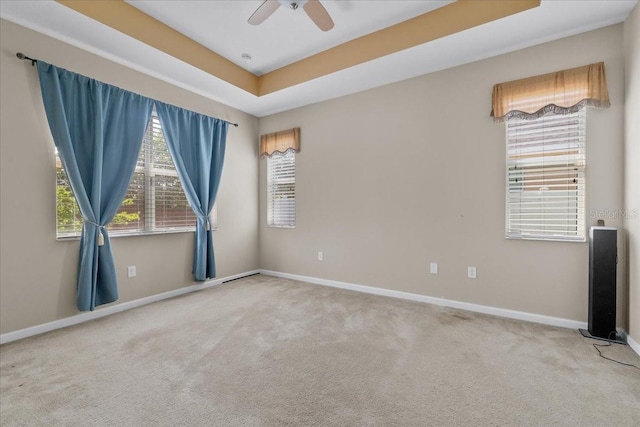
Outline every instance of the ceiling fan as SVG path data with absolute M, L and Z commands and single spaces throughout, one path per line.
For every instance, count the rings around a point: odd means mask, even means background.
M 287 6 L 295 11 L 301 6 L 311 20 L 323 31 L 328 31 L 334 27 L 334 23 L 330 16 L 322 4 L 317 0 L 265 0 L 251 16 L 248 20 L 248 24 L 258 25 L 265 21 L 270 16 L 279 8 L 281 4 Z

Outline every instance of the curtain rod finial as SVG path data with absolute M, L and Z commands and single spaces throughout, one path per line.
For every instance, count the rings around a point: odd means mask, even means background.
M 25 55 L 21 52 L 17 52 L 19 53 L 16 53 L 17 58 L 21 60 L 30 60 L 32 64 L 34 67 L 37 61 L 36 60 Z

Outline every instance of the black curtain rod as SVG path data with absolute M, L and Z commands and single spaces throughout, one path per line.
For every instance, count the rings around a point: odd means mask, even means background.
M 27 60 L 31 61 L 33 67 L 34 66 L 36 65 L 37 59 L 34 59 L 29 57 L 25 55 L 21 52 L 18 52 L 16 55 L 18 59 L 23 60 Z M 234 123 L 221 119 L 220 119 L 235 127 L 239 127 L 238 123 Z

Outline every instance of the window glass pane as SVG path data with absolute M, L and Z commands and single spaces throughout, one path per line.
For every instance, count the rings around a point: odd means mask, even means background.
M 509 238 L 521 238 L 567 240 L 585 241 L 585 179 L 586 117 L 584 109 L 568 115 L 549 114 L 534 120 L 511 119 L 507 123 L 507 166 L 506 233 Z
M 144 231 L 145 219 L 145 178 L 143 173 L 135 172 L 122 204 L 120 208 L 109 225 L 110 235 L 119 232 Z
M 282 155 L 274 155 L 267 159 L 267 202 L 268 206 L 267 213 L 267 225 L 275 227 L 291 227 L 295 226 L 296 217 L 295 214 L 295 153 L 289 152 Z
M 150 152 L 150 163 L 155 170 L 161 170 L 170 171 L 175 174 L 175 167 L 169 152 L 159 120 L 154 111 L 154 114 L 151 119 L 145 137 L 145 143 L 148 147 L 148 151 Z
M 83 221 L 76 200 L 72 193 L 66 173 L 62 167 L 60 160 L 56 152 L 56 198 L 57 202 L 56 217 L 57 234 L 60 236 L 76 235 L 81 232 Z
M 155 195 L 155 227 L 163 229 L 166 228 L 176 228 L 195 227 L 196 217 L 187 200 L 177 176 L 171 176 L 155 175 L 153 179 L 153 191 Z

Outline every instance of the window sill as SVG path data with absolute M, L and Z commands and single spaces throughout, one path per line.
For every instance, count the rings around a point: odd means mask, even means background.
M 272 228 L 289 229 L 294 229 L 297 227 L 294 225 L 267 225 L 268 228 Z
M 192 233 L 195 231 L 195 227 L 190 229 L 180 229 L 160 231 L 131 232 L 113 233 L 108 235 L 110 239 L 124 237 L 148 236 L 157 235 L 175 234 L 184 233 Z M 57 236 L 56 239 L 58 241 L 67 241 L 80 240 L 80 235 L 70 235 L 68 236 Z M 217 228 L 213 228 L 212 231 L 217 231 Z
M 570 243 L 587 243 L 587 238 L 579 239 L 568 239 L 557 237 L 559 238 L 547 237 L 532 237 L 514 236 L 510 236 L 506 235 L 504 239 L 509 240 L 535 241 L 559 242 Z

